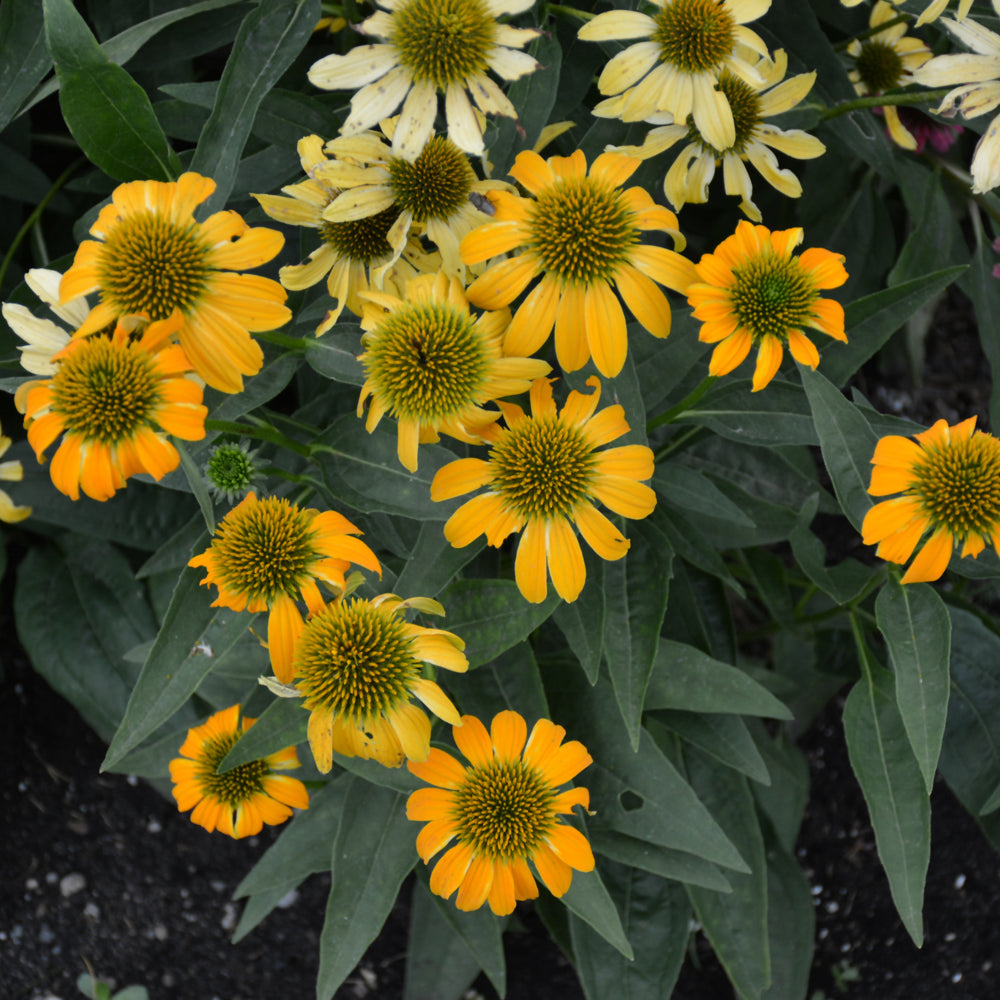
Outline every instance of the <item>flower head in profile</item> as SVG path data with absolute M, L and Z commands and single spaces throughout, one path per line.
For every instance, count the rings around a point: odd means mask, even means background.
M 399 119 L 381 121 L 382 134 L 374 131 L 332 139 L 325 148 L 330 158 L 316 168 L 314 177 L 342 192 L 323 211 L 325 221 L 336 224 L 355 223 L 387 211 L 398 213 L 386 236 L 394 250 L 401 251 L 411 233 L 425 235 L 441 254 L 442 269 L 465 280 L 465 268 L 459 252 L 460 241 L 468 232 L 490 219 L 475 203 L 491 191 L 513 189 L 503 181 L 477 179 L 466 154 L 445 136 L 433 136 L 413 160 L 395 153 L 390 146 Z
M 687 291 L 694 317 L 702 321 L 699 340 L 717 344 L 711 358 L 709 371 L 712 376 L 726 375 L 740 365 L 754 347 L 758 352 L 752 387 L 754 392 L 764 388 L 773 378 L 781 364 L 785 344 L 797 361 L 815 369 L 820 355 L 803 328 L 814 328 L 845 343 L 843 306 L 833 300 L 820 298 L 819 291 L 840 287 L 847 279 L 843 256 L 820 248 L 809 248 L 796 258 L 792 253 L 804 236 L 801 228 L 772 232 L 765 227 L 741 220 L 734 234 L 723 241 L 712 254 L 703 255 L 697 267 L 697 278 Z
M 441 273 L 417 277 L 407 284 L 404 298 L 369 293 L 363 323 L 365 352 L 360 356 L 366 375 L 358 406 L 359 417 L 368 401 L 367 430 L 371 432 L 387 412 L 398 422 L 398 453 L 401 463 L 412 472 L 417 470 L 419 442 L 437 441 L 440 432 L 474 445 L 495 432 L 494 424 L 501 411 L 482 408 L 485 402 L 528 391 L 533 380 L 547 375 L 551 367 L 540 359 L 505 356 L 502 351 L 503 336 L 511 320 L 508 310 L 472 314 L 459 278 Z
M 497 22 L 497 16 L 520 14 L 533 5 L 534 0 L 378 0 L 384 8 L 362 22 L 360 31 L 383 41 L 356 47 L 345 55 L 330 54 L 312 65 L 308 74 L 311 84 L 326 90 L 361 88 L 351 100 L 351 112 L 341 130 L 347 136 L 366 130 L 403 105 L 393 140 L 393 150 L 408 159 L 415 159 L 433 133 L 439 94 L 444 96 L 448 135 L 457 147 L 475 156 L 484 152 L 482 126 L 472 102 L 482 113 L 516 117 L 516 110 L 487 72 L 491 71 L 506 80 L 515 80 L 537 69 L 537 61 L 519 50 L 539 33 L 532 29 L 519 29 Z
M 70 340 L 45 363 L 39 354 L 32 362 L 37 368 L 52 367 L 51 378 L 22 384 L 14 400 L 23 410 L 29 441 L 41 463 L 48 448 L 62 436 L 49 470 L 55 487 L 75 501 L 82 492 L 95 500 L 106 501 L 134 475 L 146 472 L 158 480 L 179 466 L 180 456 L 167 435 L 194 441 L 204 438 L 207 409 L 202 403 L 202 383 L 190 377 L 193 368 L 180 345 L 159 343 L 152 333 L 153 323 L 138 331 L 133 320 L 120 320 L 111 333 Z
M 686 142 L 664 177 L 664 194 L 678 212 L 686 203 L 707 203 L 710 184 L 718 167 L 722 167 L 726 194 L 741 197 L 741 211 L 755 222 L 761 221 L 760 211 L 752 200 L 753 187 L 747 164 L 753 166 L 770 185 L 788 197 L 800 197 L 802 190 L 801 183 L 791 170 L 779 166 L 775 150 L 798 159 L 812 159 L 825 153 L 825 144 L 801 129 L 783 129 L 766 120 L 790 110 L 808 95 L 817 73 L 799 74 L 784 81 L 788 58 L 784 50 L 776 50 L 773 61 L 761 59 L 756 64 L 764 84 L 756 89 L 728 71 L 719 78 L 719 89 L 726 97 L 733 114 L 736 136 L 731 146 L 719 149 L 707 141 L 693 123 L 668 123 L 650 130 L 641 146 L 615 147 L 616 151 L 646 159 Z
M 306 179 L 282 188 L 286 195 L 253 194 L 269 217 L 281 222 L 318 230 L 321 243 L 301 264 L 283 266 L 279 273 L 281 283 L 290 290 L 299 291 L 312 287 L 325 278 L 327 291 L 334 302 L 315 332 L 318 337 L 334 326 L 345 307 L 360 317 L 363 307 L 359 294 L 371 290 L 401 291 L 407 280 L 430 267 L 432 261 L 424 255 L 415 239 L 406 235 L 389 237 L 399 217 L 399 210 L 393 205 L 371 214 L 345 221 L 330 222 L 324 215 L 342 192 L 323 177 L 323 167 L 328 162 L 323 150 L 323 139 L 314 135 L 300 139 L 297 148 Z
M 15 523 L 23 520 L 31 514 L 32 510 L 29 506 L 16 505 L 5 491 L 0 490 L 0 522 Z M 23 477 L 23 468 L 21 462 L 16 460 L 0 461 L 0 481 L 13 482 L 21 481 Z M 11 439 L 0 434 L 0 459 L 12 444 Z
M 276 256 L 285 241 L 279 232 L 266 228 L 250 228 L 235 211 L 220 211 L 198 224 L 193 211 L 215 191 L 215 181 L 188 171 L 175 182 L 134 181 L 119 185 L 89 231 L 98 239 L 83 241 L 59 288 L 62 302 L 99 291 L 100 300 L 74 334 L 80 338 L 113 325 L 120 316 L 137 316 L 148 321 L 153 339 L 176 336 L 198 375 L 211 387 L 230 393 L 242 391 L 243 377 L 256 374 L 263 364 L 263 353 L 250 334 L 275 329 L 291 319 L 280 284 L 265 277 L 230 272 L 255 268 Z
M 872 461 L 873 471 L 868 493 L 879 498 L 898 493 L 903 495 L 875 504 L 866 514 L 861 528 L 864 544 L 879 544 L 875 554 L 890 562 L 904 564 L 927 535 L 901 582 L 933 582 L 944 573 L 956 545 L 961 545 L 961 556 L 977 557 L 989 542 L 1000 553 L 1000 439 L 975 429 L 975 417 L 952 426 L 940 419 L 931 428 L 914 436 L 915 440 L 893 434 L 879 439 Z
M 340 592 L 345 588 L 345 574 L 352 563 L 381 574 L 380 564 L 371 549 L 355 536 L 362 532 L 337 512 L 302 508 L 281 497 L 258 499 L 252 491 L 219 522 L 209 549 L 189 561 L 189 566 L 206 568 L 208 574 L 200 583 L 218 587 L 218 595 L 213 604 L 238 611 L 269 612 L 267 631 L 270 660 L 278 680 L 285 684 L 291 683 L 294 640 L 303 623 L 296 601 L 301 598 L 312 613 L 322 610 L 325 605 L 316 580 L 321 580 Z
M 613 523 L 594 506 L 595 499 L 620 516 L 641 520 L 653 511 L 656 501 L 655 492 L 641 481 L 653 477 L 653 451 L 640 444 L 600 450 L 605 445 L 630 431 L 621 405 L 615 404 L 595 413 L 600 395 L 598 378 L 587 380 L 594 391 L 589 395 L 572 391 L 561 411 L 557 411 L 549 379 L 535 380 L 530 391 L 531 417 L 515 404 L 500 402 L 507 426 L 495 438 L 488 460 L 464 457 L 439 469 L 431 485 L 431 499 L 442 502 L 485 487 L 486 491 L 466 502 L 445 522 L 445 536 L 454 547 L 464 547 L 484 533 L 490 545 L 499 546 L 511 533 L 522 531 L 515 560 L 515 578 L 522 595 L 533 604 L 545 600 L 549 575 L 558 593 L 565 601 L 575 601 L 585 584 L 585 566 L 576 530 L 603 560 L 623 558 L 630 545 Z
M 444 608 L 436 601 L 420 597 L 403 600 L 390 593 L 368 600 L 351 597 L 340 598 L 313 612 L 306 623 L 297 629 L 294 658 L 294 684 L 309 711 L 308 736 L 317 767 L 324 774 L 332 768 L 332 752 L 375 760 L 388 767 L 399 767 L 404 759 L 424 761 L 430 751 L 431 722 L 418 701 L 439 717 L 456 726 L 461 724 L 457 709 L 436 682 L 421 675 L 425 664 L 461 673 L 468 669 L 462 640 L 450 632 L 407 623 L 403 614 L 410 608 L 427 614 L 444 615 Z
M 309 794 L 303 782 L 278 772 L 300 767 L 295 747 L 289 747 L 259 760 L 243 764 L 223 773 L 218 773 L 219 764 L 256 720 L 240 716 L 240 705 L 234 705 L 213 715 L 203 724 L 191 729 L 179 751 L 181 756 L 170 761 L 169 768 L 174 787 L 172 791 L 180 812 L 192 810 L 191 821 L 211 832 L 216 830 L 237 839 L 258 834 L 265 825 L 280 825 L 293 815 L 293 809 L 308 809 Z
M 945 154 L 957 140 L 964 130 L 962 126 L 940 121 L 934 118 L 917 108 L 901 105 L 896 108 L 902 128 L 914 138 L 915 146 L 912 151 L 916 154 L 923 153 L 928 144 L 936 153 Z
M 934 22 L 947 8 L 949 0 L 932 0 L 919 16 L 914 26 L 920 27 L 928 23 Z M 959 0 L 956 16 L 958 21 L 962 21 L 968 15 L 974 0 Z M 841 4 L 846 7 L 853 7 L 859 4 L 862 0 L 841 0 Z M 903 0 L 892 0 L 893 3 L 899 4 Z
M 951 117 L 959 110 L 967 120 L 995 111 L 1000 104 L 1000 36 L 970 19 L 960 22 L 945 18 L 943 22 L 951 33 L 972 52 L 935 56 L 914 72 L 914 78 L 919 84 L 930 87 L 956 86 L 943 99 L 935 113 Z M 1000 184 L 1000 114 L 991 123 L 977 143 L 970 169 L 973 179 L 972 193 L 985 193 Z M 991 0 L 994 11 L 1000 16 L 1000 0 Z
M 907 35 L 905 23 L 892 23 L 862 41 L 853 40 L 848 47 L 847 52 L 854 60 L 854 66 L 849 75 L 859 95 L 879 94 L 907 86 L 914 82 L 913 73 L 931 57 L 931 51 L 922 40 Z M 892 104 L 881 107 L 892 140 L 904 149 L 915 150 L 917 141 L 901 122 L 897 107 Z M 897 13 L 886 0 L 877 0 L 872 9 L 869 24 L 874 29 L 897 19 Z
M 565 729 L 544 718 L 537 721 L 528 735 L 525 719 L 513 710 L 496 714 L 488 731 L 478 717 L 463 715 L 461 728 L 453 729 L 455 742 L 469 763 L 465 766 L 451 754 L 434 747 L 424 763 L 408 762 L 408 770 L 433 787 L 414 790 L 407 802 L 407 818 L 426 823 L 417 836 L 417 851 L 425 863 L 451 843 L 455 842 L 438 861 L 430 877 L 430 890 L 447 899 L 457 890 L 456 906 L 463 911 L 475 910 L 487 902 L 497 916 L 512 913 L 518 900 L 535 899 L 539 892 L 529 862 L 553 896 L 561 897 L 570 887 L 573 871 L 593 871 L 594 857 L 588 840 L 574 827 L 560 820 L 578 806 L 589 807 L 589 791 L 585 788 L 558 789 L 593 762 L 589 753 L 579 741 L 564 742 Z
M 494 220 L 473 231 L 461 243 L 462 258 L 470 265 L 519 249 L 515 257 L 493 264 L 468 287 L 468 300 L 481 308 L 498 309 L 509 304 L 537 278 L 541 277 L 516 312 L 505 339 L 505 352 L 523 357 L 536 353 L 555 327 L 555 349 L 561 367 L 568 372 L 582 368 L 591 358 L 602 375 L 613 378 L 622 370 L 627 354 L 626 319 L 615 289 L 638 321 L 654 336 L 665 337 L 670 332 L 670 305 L 657 283 L 681 292 L 694 277 L 693 265 L 676 251 L 640 242 L 646 231 L 669 234 L 677 250 L 685 247 L 674 213 L 655 204 L 642 187 L 620 188 L 642 161 L 615 153 L 600 154 L 588 170 L 585 156 L 579 149 L 570 156 L 544 159 L 532 150 L 519 153 L 510 173 L 529 192 L 530 198 L 497 191 L 489 196 L 496 209 Z
M 581 28 L 578 37 L 587 41 L 638 40 L 608 61 L 597 83 L 602 94 L 622 96 L 598 104 L 593 113 L 603 117 L 620 117 L 624 122 L 639 121 L 665 113 L 684 124 L 690 115 L 701 136 L 715 149 L 729 149 L 737 138 L 734 114 L 726 94 L 717 86 L 725 71 L 745 81 L 751 87 L 758 88 L 763 84 L 753 57 L 769 55 L 764 41 L 745 24 L 762 16 L 770 8 L 770 0 L 654 0 L 657 10 L 651 15 L 631 10 L 614 10 L 599 14 Z

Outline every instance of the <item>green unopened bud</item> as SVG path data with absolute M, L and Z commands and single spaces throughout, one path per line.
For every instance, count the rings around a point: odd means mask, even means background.
M 258 468 L 255 462 L 257 451 L 250 451 L 244 440 L 236 443 L 226 443 L 215 446 L 210 453 L 205 468 L 205 473 L 216 499 L 220 502 L 224 500 L 232 504 L 238 502 L 255 486 L 258 475 Z

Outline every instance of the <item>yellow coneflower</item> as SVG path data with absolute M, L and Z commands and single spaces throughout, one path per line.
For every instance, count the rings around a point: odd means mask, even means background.
M 845 343 L 843 307 L 836 301 L 819 297 L 819 291 L 839 287 L 848 279 L 842 255 L 811 247 L 795 258 L 792 253 L 804 236 L 801 228 L 772 232 L 765 227 L 741 221 L 734 234 L 723 241 L 712 254 L 703 255 L 697 267 L 697 278 L 686 291 L 695 317 L 703 322 L 699 334 L 700 341 L 717 344 L 708 368 L 711 375 L 725 375 L 740 365 L 755 346 L 758 351 L 752 387 L 754 392 L 764 388 L 773 378 L 781 364 L 785 344 L 797 361 L 815 369 L 820 359 L 816 348 L 802 330 L 814 328 Z
M 717 86 L 726 70 L 757 88 L 763 82 L 751 60 L 754 54 L 767 57 L 767 49 L 761 37 L 744 25 L 766 14 L 771 0 L 653 0 L 657 10 L 651 15 L 631 10 L 617 10 L 600 13 L 580 29 L 579 38 L 590 41 L 641 39 L 613 57 L 601 73 L 598 83 L 602 95 L 622 95 L 622 100 L 597 104 L 596 115 L 619 117 L 626 121 L 640 121 L 665 112 L 678 122 L 685 122 L 690 114 L 700 134 L 716 149 L 727 149 L 735 142 L 735 122 L 727 97 Z
M 718 166 L 722 167 L 726 194 L 741 197 L 740 209 L 754 222 L 762 221 L 760 211 L 752 200 L 753 186 L 747 164 L 753 166 L 770 185 L 788 197 L 800 197 L 802 190 L 801 183 L 791 170 L 780 168 L 774 150 L 801 160 L 821 156 L 826 148 L 820 140 L 800 129 L 782 129 L 766 120 L 790 110 L 806 96 L 815 81 L 816 73 L 801 74 L 784 81 L 788 58 L 784 50 L 776 50 L 773 62 L 761 59 L 757 64 L 764 84 L 758 91 L 727 71 L 720 76 L 719 87 L 726 97 L 734 116 L 736 137 L 732 145 L 723 149 L 712 146 L 692 123 L 670 123 L 650 130 L 641 146 L 616 147 L 616 151 L 645 159 L 666 151 L 687 140 L 664 177 L 664 194 L 678 212 L 686 203 L 707 203 L 709 187 Z
M 213 193 L 215 181 L 189 171 L 175 182 L 135 181 L 119 185 L 89 231 L 99 239 L 82 242 L 72 265 L 61 280 L 60 293 L 63 302 L 98 291 L 101 298 L 74 335 L 81 338 L 114 324 L 120 316 L 137 316 L 149 322 L 149 335 L 158 341 L 165 336 L 176 336 L 198 375 L 213 388 L 232 393 L 242 391 L 243 377 L 256 374 L 264 363 L 261 348 L 249 334 L 276 329 L 292 317 L 284 302 L 287 295 L 278 283 L 260 276 L 229 272 L 254 268 L 274 258 L 284 243 L 281 233 L 267 228 L 250 228 L 235 211 L 217 212 L 201 223 L 196 223 L 193 210 Z
M 180 812 L 192 810 L 191 821 L 211 832 L 216 830 L 237 839 L 258 834 L 265 825 L 279 825 L 291 817 L 294 809 L 308 809 L 309 794 L 301 781 L 277 772 L 297 768 L 300 764 L 294 746 L 284 749 L 259 760 L 240 765 L 223 774 L 218 773 L 219 765 L 240 738 L 257 720 L 240 716 L 240 705 L 234 705 L 213 715 L 203 724 L 191 729 L 179 751 L 182 756 L 170 761 L 169 768 L 174 787 L 172 791 Z
M 110 337 L 103 334 L 72 340 L 49 358 L 53 377 L 21 385 L 15 399 L 23 409 L 28 439 L 40 462 L 45 460 L 45 451 L 62 435 L 50 467 L 51 480 L 60 491 L 76 501 L 82 491 L 94 500 L 107 500 L 135 474 L 146 472 L 158 480 L 178 466 L 180 457 L 167 434 L 186 440 L 202 440 L 207 409 L 202 403 L 202 384 L 189 377 L 193 369 L 181 346 L 158 343 L 150 326 L 134 337 L 134 321 L 119 321 Z
M 585 788 L 557 790 L 593 762 L 590 755 L 579 741 L 563 742 L 566 730 L 546 719 L 537 720 L 529 736 L 524 718 L 515 711 L 503 711 L 493 718 L 489 732 L 478 718 L 467 714 L 453 731 L 456 745 L 469 762 L 467 767 L 447 752 L 433 747 L 425 763 L 408 762 L 408 770 L 432 786 L 412 792 L 407 803 L 407 818 L 426 823 L 417 837 L 417 851 L 425 863 L 455 840 L 431 872 L 430 889 L 446 899 L 457 891 L 456 906 L 468 912 L 488 903 L 495 915 L 511 914 L 518 900 L 537 898 L 539 892 L 528 862 L 554 896 L 563 896 L 570 886 L 573 871 L 593 871 L 595 859 L 586 837 L 559 817 L 572 814 L 573 806 L 589 807 L 589 791 Z
M 511 319 L 508 310 L 473 315 L 458 277 L 442 274 L 418 277 L 408 283 L 404 298 L 369 293 L 370 306 L 365 310 L 362 362 L 366 375 L 358 405 L 359 417 L 370 400 L 366 427 L 370 433 L 387 412 L 398 422 L 398 457 L 409 471 L 417 471 L 419 442 L 437 441 L 440 432 L 475 445 L 491 433 L 501 411 L 483 409 L 484 402 L 528 391 L 533 380 L 549 373 L 550 365 L 540 359 L 504 356 L 502 350 L 503 337 Z
M 253 195 L 271 218 L 287 224 L 316 229 L 322 242 L 302 264 L 283 266 L 278 274 L 283 285 L 294 292 L 310 288 L 325 278 L 327 290 L 332 300 L 331 308 L 316 330 L 317 337 L 332 328 L 345 308 L 360 316 L 364 307 L 359 294 L 374 289 L 400 293 L 407 281 L 422 271 L 437 269 L 438 263 L 423 253 L 415 239 L 409 236 L 390 241 L 390 233 L 400 214 L 393 205 L 368 216 L 348 221 L 330 222 L 324 214 L 342 192 L 323 177 L 323 169 L 328 162 L 321 137 L 313 135 L 300 140 L 297 147 L 306 179 L 282 188 L 287 196 L 264 194 Z
M 534 381 L 530 392 L 531 418 L 517 405 L 500 402 L 508 426 L 494 439 L 488 460 L 464 457 L 439 469 L 431 485 L 432 500 L 445 501 L 486 486 L 486 491 L 463 504 L 445 523 L 445 536 L 454 547 L 463 547 L 484 533 L 489 544 L 497 547 L 513 532 L 523 531 L 515 561 L 515 577 L 522 595 L 534 604 L 546 599 L 548 574 L 562 599 L 575 601 L 585 584 L 585 566 L 575 529 L 602 559 L 622 559 L 630 545 L 615 525 L 594 507 L 595 499 L 620 516 L 639 520 L 651 514 L 656 502 L 655 492 L 641 481 L 653 477 L 653 453 L 647 446 L 627 445 L 599 451 L 602 446 L 629 432 L 623 409 L 618 403 L 595 413 L 600 395 L 598 378 L 587 380 L 594 391 L 589 395 L 573 391 L 558 413 L 548 379 Z
M 390 593 L 372 599 L 342 598 L 315 610 L 296 633 L 292 680 L 309 712 L 308 736 L 317 767 L 324 773 L 332 768 L 332 753 L 374 759 L 389 767 L 399 767 L 404 759 L 425 760 L 430 750 L 431 722 L 416 700 L 453 725 L 461 725 L 458 711 L 437 683 L 421 675 L 425 663 L 460 673 L 468 669 L 463 640 L 449 632 L 410 624 L 402 617 L 408 608 L 442 616 L 445 610 L 438 602 L 420 597 L 403 600 Z
M 613 152 L 599 155 L 588 172 L 585 156 L 579 149 L 570 156 L 544 158 L 530 150 L 519 153 L 510 173 L 532 195 L 528 198 L 496 191 L 489 196 L 496 208 L 495 220 L 477 228 L 461 242 L 462 258 L 471 265 L 518 249 L 518 255 L 491 266 L 468 287 L 468 301 L 485 309 L 497 309 L 508 305 L 539 275 L 541 279 L 517 310 L 505 339 L 505 352 L 522 356 L 534 355 L 555 327 L 555 349 L 561 367 L 568 372 L 583 367 L 591 357 L 600 374 L 613 378 L 620 372 L 627 355 L 626 320 L 615 289 L 639 322 L 656 337 L 666 337 L 670 330 L 671 314 L 668 300 L 656 283 L 681 291 L 694 279 L 694 266 L 676 251 L 639 242 L 646 231 L 668 233 L 677 249 L 685 247 L 674 213 L 657 204 L 639 187 L 619 189 L 642 162 Z
M 351 100 L 351 112 L 341 130 L 347 136 L 366 130 L 403 105 L 393 141 L 394 151 L 408 159 L 415 159 L 433 133 L 439 94 L 444 96 L 449 139 L 468 154 L 481 155 L 484 151 L 482 127 L 472 103 L 483 113 L 517 117 L 513 105 L 487 73 L 489 69 L 505 80 L 515 80 L 537 69 L 537 61 L 519 50 L 539 33 L 532 29 L 519 29 L 497 22 L 497 16 L 520 14 L 534 4 L 529 0 L 377 0 L 387 11 L 378 11 L 359 26 L 363 33 L 383 39 L 381 43 L 359 46 L 344 55 L 330 54 L 312 65 L 308 74 L 311 84 L 326 90 L 361 88 Z
M 878 503 L 868 511 L 861 526 L 864 544 L 879 544 L 875 554 L 891 562 L 905 564 L 923 537 L 930 532 L 902 579 L 902 583 L 934 581 L 944 573 L 956 545 L 961 545 L 961 556 L 977 557 L 989 541 L 1000 553 L 1000 440 L 990 434 L 975 430 L 975 417 L 949 427 L 944 419 L 937 421 L 930 429 L 915 435 L 915 440 L 893 434 L 879 439 L 872 461 L 874 467 L 868 493 L 881 497 L 901 492 L 902 496 Z
M 947 8 L 949 0 L 933 0 L 919 16 L 916 22 L 916 27 L 935 21 Z M 958 21 L 964 20 L 972 7 L 973 0 L 959 0 L 956 16 Z M 855 7 L 863 0 L 841 0 L 841 4 L 846 7 Z M 893 0 L 894 4 L 903 0 Z
M 907 86 L 915 81 L 913 73 L 931 58 L 931 51 L 922 40 L 906 35 L 906 25 L 901 23 L 889 25 L 863 41 L 853 40 L 848 47 L 847 52 L 854 60 L 854 68 L 848 73 L 859 95 L 877 94 Z M 902 148 L 915 151 L 917 142 L 900 120 L 898 108 L 892 104 L 881 107 L 891 138 Z M 877 0 L 872 9 L 869 22 L 871 28 L 877 28 L 898 17 L 894 8 L 884 0 Z
M 321 580 L 341 591 L 345 588 L 345 573 L 352 563 L 381 574 L 380 564 L 368 545 L 353 536 L 362 533 L 338 512 L 304 509 L 282 498 L 272 497 L 259 500 L 252 491 L 217 525 L 215 537 L 207 550 L 189 561 L 188 565 L 208 570 L 201 584 L 217 586 L 219 595 L 212 605 L 228 607 L 236 611 L 269 612 L 267 636 L 271 664 L 280 682 L 291 683 L 294 640 L 303 623 L 296 601 L 300 596 L 311 612 L 321 611 L 325 605 L 316 580 Z

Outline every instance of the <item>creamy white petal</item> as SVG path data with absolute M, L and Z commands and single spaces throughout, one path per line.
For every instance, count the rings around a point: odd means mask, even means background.
M 801 184 L 798 179 L 792 171 L 779 168 L 777 158 L 769 148 L 759 143 L 750 143 L 746 152 L 750 161 L 772 187 L 789 197 L 799 197 L 802 191 Z
M 467 81 L 469 92 L 477 105 L 485 114 L 497 114 L 513 118 L 517 117 L 516 110 L 511 102 L 492 79 L 482 73 L 471 77 Z
M 981 138 L 977 144 L 971 167 L 971 172 L 974 180 L 973 193 L 983 193 L 996 187 L 1000 182 L 1000 116 L 992 121 L 987 131 Z
M 959 22 L 949 18 L 943 18 L 941 22 L 951 34 L 969 48 L 978 53 L 991 56 L 995 59 L 1000 58 L 1000 36 L 993 32 L 983 27 L 973 20 L 967 20 Z
M 771 5 L 771 0 L 729 0 L 724 6 L 737 24 L 744 24 L 762 17 L 769 9 Z
M 463 151 L 474 156 L 482 155 L 484 148 L 482 132 L 474 110 L 463 87 L 458 84 L 450 84 L 446 92 L 446 114 L 449 138 Z
M 534 57 L 524 52 L 502 46 L 495 46 L 486 53 L 487 64 L 493 71 L 506 80 L 515 80 L 538 69 L 540 65 Z
M 399 52 L 393 44 L 371 44 L 356 47 L 345 55 L 331 54 L 322 58 L 312 65 L 307 74 L 309 80 L 313 85 L 325 90 L 353 89 L 369 83 L 382 77 L 399 62 Z
M 660 46 L 653 42 L 643 42 L 630 46 L 613 56 L 605 66 L 600 76 L 599 86 L 602 93 L 620 93 L 635 84 L 651 70 L 660 61 Z
M 736 138 L 734 118 L 728 100 L 722 92 L 715 89 L 713 80 L 706 74 L 696 74 L 692 79 L 694 90 L 694 105 L 692 111 L 694 123 L 705 140 L 721 152 L 732 147 Z
M 636 11 L 617 10 L 599 14 L 580 29 L 577 36 L 582 40 L 591 41 L 622 40 L 651 37 L 656 29 L 656 21 L 647 15 Z
M 761 95 L 759 99 L 759 114 L 761 118 L 766 118 L 788 111 L 806 97 L 815 82 L 816 72 L 812 72 L 794 76 Z
M 534 4 L 536 0 L 485 0 L 485 5 L 491 17 L 495 18 L 505 15 L 513 15 L 521 13 L 531 8 Z
M 394 202 L 394 194 L 388 186 L 377 185 L 361 187 L 343 192 L 323 211 L 325 221 L 337 223 L 352 221 L 370 217 L 390 207 Z
M 363 22 L 359 28 L 362 33 L 383 38 L 388 41 L 392 37 L 394 26 L 394 21 L 391 14 L 382 11 L 378 11 Z
M 517 28 L 507 24 L 497 24 L 494 29 L 493 42 L 497 45 L 515 48 L 522 48 L 528 43 L 538 37 L 540 32 L 536 29 Z
M 48 306 L 54 313 L 74 330 L 81 325 L 89 314 L 90 308 L 84 295 L 60 304 L 59 299 L 59 287 L 62 276 L 59 272 L 44 268 L 32 268 L 25 273 L 25 281 L 36 296 Z
M 393 151 L 411 162 L 417 158 L 433 133 L 438 104 L 436 87 L 430 81 L 421 81 L 414 84 L 403 106 L 393 138 Z
M 382 79 L 360 89 L 351 100 L 351 112 L 341 129 L 343 134 L 348 135 L 368 129 L 396 109 L 410 90 L 412 83 L 409 69 L 398 65 Z
M 825 145 L 818 139 L 805 131 L 797 129 L 783 130 L 764 122 L 754 130 L 754 141 L 759 141 L 797 159 L 809 159 L 818 157 L 826 151 Z
M 752 197 L 752 182 L 749 174 L 742 160 L 737 154 L 727 153 L 723 158 L 723 168 L 724 188 L 726 195 L 739 195 L 744 202 Z
M 938 56 L 930 60 L 912 73 L 916 82 L 924 86 L 933 87 L 989 81 L 1000 77 L 1000 65 L 994 57 L 964 53 Z

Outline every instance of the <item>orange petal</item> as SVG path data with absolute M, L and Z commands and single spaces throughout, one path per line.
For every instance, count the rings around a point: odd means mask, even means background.
M 538 519 L 529 519 L 519 543 L 515 559 L 515 578 L 519 589 L 526 600 L 532 603 L 541 603 L 547 595 L 546 564 L 546 522 Z
M 902 578 L 902 583 L 923 582 L 933 582 L 941 577 L 948 565 L 954 548 L 954 539 L 952 533 L 940 527 L 927 541 L 921 549 Z
M 496 756 L 499 760 L 506 761 L 519 758 L 524 748 L 527 736 L 527 727 L 524 719 L 518 712 L 507 710 L 496 714 L 491 724 L 490 733 Z

